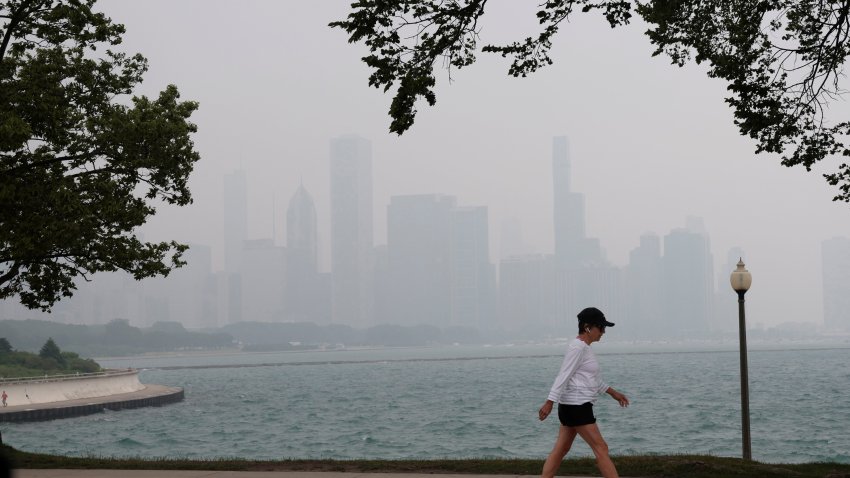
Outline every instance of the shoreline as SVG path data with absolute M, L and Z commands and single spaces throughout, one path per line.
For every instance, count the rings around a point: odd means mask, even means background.
M 287 355 L 323 353 L 353 353 L 373 351 L 459 349 L 482 349 L 540 348 L 559 347 L 568 343 L 573 338 L 565 337 L 543 342 L 492 344 L 450 344 L 403 346 L 365 346 L 292 350 L 268 351 L 243 351 L 239 349 L 154 352 L 134 355 L 93 357 L 94 361 L 117 362 L 131 362 L 135 360 L 242 356 Z M 634 340 L 628 341 L 608 340 L 599 344 L 597 354 L 631 354 L 735 352 L 739 351 L 737 340 L 709 339 L 711 340 L 664 340 L 650 341 Z M 850 337 L 837 339 L 810 339 L 748 340 L 748 351 L 760 352 L 850 349 Z
M 235 458 L 206 460 L 161 458 L 153 459 L 86 457 L 69 457 L 25 452 L 0 444 L 1 449 L 16 469 L 36 470 L 108 470 L 104 472 L 93 472 L 93 476 L 125 476 L 119 470 L 146 470 L 146 476 L 170 476 L 166 470 L 175 471 L 184 470 L 172 476 L 198 476 L 187 472 L 191 470 L 208 476 L 222 471 L 222 476 L 241 476 L 234 473 L 262 472 L 265 476 L 308 476 L 331 473 L 338 475 L 355 473 L 359 476 L 381 473 L 381 476 L 404 475 L 410 477 L 421 475 L 459 475 L 520 476 L 539 475 L 545 457 L 522 459 L 479 458 L 431 460 L 341 460 L 327 459 L 305 460 L 296 459 L 252 460 Z M 850 476 L 850 464 L 817 462 L 797 464 L 766 463 L 738 458 L 706 455 L 614 455 L 613 459 L 622 477 L 646 477 L 711 478 L 723 476 L 736 476 L 740 478 L 821 478 L 828 477 L 845 478 Z M 558 476 L 598 476 L 595 460 L 589 457 L 565 459 L 557 473 Z M 84 471 L 73 476 L 87 476 Z
M 397 347 L 369 346 L 363 347 L 323 348 L 318 347 L 313 349 L 268 351 L 244 351 L 240 349 L 212 350 L 199 350 L 164 352 L 153 352 L 141 354 L 121 356 L 93 357 L 91 358 L 96 361 L 129 361 L 143 359 L 176 358 L 193 357 L 217 357 L 247 355 L 297 354 L 305 353 L 328 352 L 364 351 L 386 349 L 403 349 L 434 348 L 430 346 Z

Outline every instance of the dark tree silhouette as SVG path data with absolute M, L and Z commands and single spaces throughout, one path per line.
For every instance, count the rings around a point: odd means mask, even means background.
M 56 361 L 56 363 L 63 367 L 65 366 L 65 357 L 63 357 L 61 350 L 52 338 L 48 338 L 48 339 L 45 343 L 40 350 L 39 355 L 41 358 L 48 359 L 52 359 Z
M 198 104 L 180 101 L 177 87 L 169 86 L 155 98 L 130 96 L 148 67 L 144 57 L 112 51 L 121 42 L 125 27 L 94 11 L 95 0 L 0 0 L 0 205 L 0 300 L 17 296 L 26 307 L 48 310 L 60 298 L 74 293 L 74 279 L 102 271 L 126 270 L 137 279 L 166 274 L 173 268 L 182 265 L 181 254 L 187 247 L 173 242 L 150 243 L 140 241 L 134 232 L 155 212 L 155 203 L 186 205 L 192 201 L 186 181 L 199 157 L 189 136 L 197 130 L 188 120 Z

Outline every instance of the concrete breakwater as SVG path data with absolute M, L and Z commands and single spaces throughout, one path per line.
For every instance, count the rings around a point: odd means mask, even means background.
M 93 374 L 35 377 L 23 379 L 0 379 L 0 394 L 6 393 L 6 406 L 0 407 L 0 422 L 16 421 L 46 420 L 100 412 L 106 409 L 120 409 L 162 405 L 179 401 L 185 397 L 182 388 L 143 384 L 139 381 L 138 370 L 110 370 Z
M 11 406 L 39 404 L 86 398 L 92 398 L 133 392 L 143 390 L 146 386 L 140 383 L 137 370 L 106 370 L 108 371 L 89 374 L 82 374 L 34 377 L 29 377 L 25 379 L 3 379 L 0 383 L 0 387 L 7 395 L 7 405 Z

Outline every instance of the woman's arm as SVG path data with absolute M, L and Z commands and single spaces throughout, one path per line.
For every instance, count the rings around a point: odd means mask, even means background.
M 606 393 L 616 400 L 617 400 L 621 407 L 627 407 L 630 403 L 628 398 L 623 394 L 610 387 L 607 388 Z
M 552 411 L 554 402 L 551 400 L 547 400 L 541 407 L 538 412 L 539 420 L 544 421 Z

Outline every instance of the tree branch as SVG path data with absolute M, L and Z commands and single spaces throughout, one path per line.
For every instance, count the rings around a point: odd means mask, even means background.
M 15 261 L 10 269 L 5 273 L 0 276 L 0 285 L 2 285 L 16 276 L 17 276 L 20 271 L 21 264 L 17 261 Z
M 12 13 L 11 18 L 1 44 L 0 45 L 0 63 L 2 63 L 4 59 L 6 51 L 11 40 L 13 34 L 19 23 L 26 17 L 27 9 L 35 0 L 25 0 L 20 4 L 20 8 L 16 11 Z

